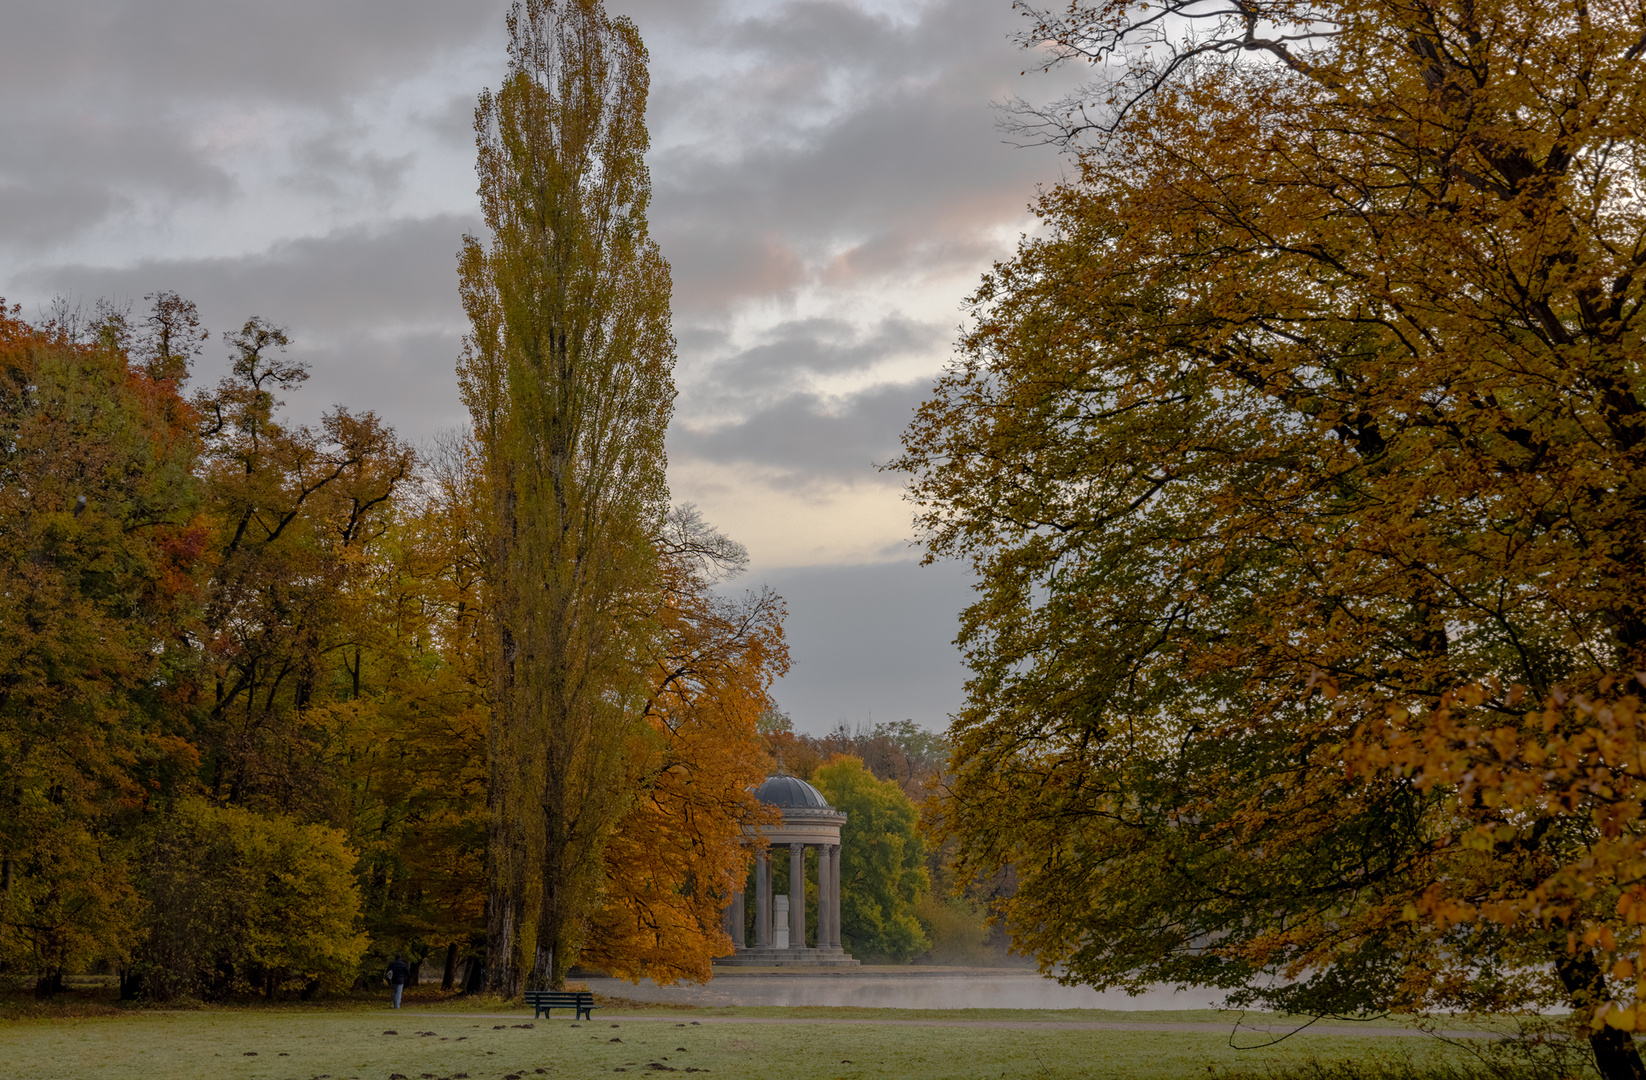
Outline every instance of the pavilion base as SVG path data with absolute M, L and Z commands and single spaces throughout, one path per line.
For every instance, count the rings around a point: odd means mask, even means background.
M 715 966 L 736 967 L 758 967 L 835 968 L 860 966 L 860 962 L 846 953 L 839 945 L 822 948 L 739 947 L 733 955 L 717 958 L 713 962 Z

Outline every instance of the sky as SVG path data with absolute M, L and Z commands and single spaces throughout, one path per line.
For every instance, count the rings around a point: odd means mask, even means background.
M 671 492 L 750 550 L 745 586 L 770 585 L 787 598 L 792 668 L 774 692 L 800 731 L 908 719 L 940 731 L 963 700 L 964 670 L 952 641 L 971 583 L 963 565 L 922 566 L 901 477 L 878 468 L 897 454 L 900 433 L 950 356 L 978 277 L 1033 224 L 1028 208 L 1038 186 L 1056 182 L 1065 164 L 1052 148 L 1011 146 L 993 103 L 1060 97 L 1072 75 L 1040 72 L 1011 36 L 1026 25 L 1007 0 L 608 0 L 608 11 L 633 17 L 651 53 L 652 231 L 673 268 L 678 398 L 668 439 Z M 145 294 L 171 289 L 196 302 L 214 339 L 194 371 L 197 384 L 213 384 L 227 368 L 221 335 L 256 313 L 285 326 L 312 377 L 286 404 L 294 418 L 311 421 L 334 404 L 375 411 L 415 444 L 465 423 L 453 369 L 465 327 L 456 289 L 456 254 L 464 233 L 483 234 L 475 191 L 472 116 L 477 91 L 498 84 L 505 59 L 504 4 L 491 0 L 97 0 L 0 0 L 0 296 L 36 318 L 59 296 L 88 308 L 101 297 L 142 310 Z

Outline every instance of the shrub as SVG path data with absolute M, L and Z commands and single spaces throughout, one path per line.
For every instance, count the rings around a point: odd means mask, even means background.
M 144 887 L 150 906 L 148 939 L 138 953 L 138 981 L 149 996 L 164 1000 L 184 993 L 216 998 L 237 990 L 258 989 L 270 997 L 299 987 L 305 992 L 348 985 L 368 944 L 359 926 L 360 895 L 352 871 L 356 858 L 342 831 L 232 807 L 218 807 L 199 799 L 184 799 L 165 813 L 157 826 Z

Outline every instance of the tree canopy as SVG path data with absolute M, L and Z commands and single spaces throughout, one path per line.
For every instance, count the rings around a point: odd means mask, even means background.
M 1314 1012 L 1562 1001 L 1595 1018 L 1594 1047 L 1607 1076 L 1641 1075 L 1638 1054 L 1605 1024 L 1633 1025 L 1634 980 L 1609 958 L 1641 941 L 1615 914 L 1628 877 L 1596 847 L 1610 833 L 1638 834 L 1637 813 L 1576 798 L 1508 808 L 1457 760 L 1490 757 L 1490 738 L 1458 735 L 1460 717 L 1535 755 L 1593 723 L 1564 702 L 1622 692 L 1613 675 L 1643 667 L 1640 314 L 1646 223 L 1641 211 L 1642 16 L 1628 7 L 1500 0 L 1372 3 L 1100 5 L 1039 14 L 1033 38 L 1095 63 L 1102 90 L 1029 121 L 1072 148 L 1078 173 L 1039 199 L 1042 230 L 983 280 L 961 352 L 907 433 L 905 456 L 931 554 L 971 558 L 982 586 L 961 630 L 974 678 L 953 732 L 955 773 L 942 824 L 973 876 L 1012 866 L 1020 887 L 1004 909 L 1019 943 L 1078 979 L 1123 987 L 1161 980 L 1232 988 L 1238 998 Z M 1582 884 L 1543 907 L 1552 868 L 1583 864 Z M 1515 919 L 1457 918 L 1501 901 L 1522 913 Z M 1490 835 L 1491 867 L 1471 861 Z
M 906 962 L 929 948 L 925 932 L 915 914 L 916 903 L 929 889 L 922 839 L 917 829 L 918 810 L 894 780 L 878 780 L 856 757 L 838 756 L 816 769 L 811 780 L 834 808 L 848 815 L 841 831 L 841 940 L 847 951 L 887 962 Z

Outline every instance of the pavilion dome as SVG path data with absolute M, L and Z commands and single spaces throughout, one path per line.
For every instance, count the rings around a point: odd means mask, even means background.
M 833 810 L 824 796 L 813 786 L 797 777 L 782 774 L 769 777 L 753 793 L 763 803 L 782 809 L 802 809 Z

